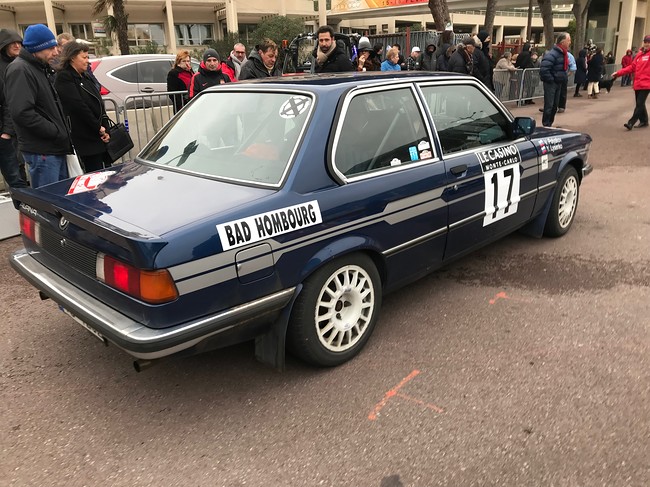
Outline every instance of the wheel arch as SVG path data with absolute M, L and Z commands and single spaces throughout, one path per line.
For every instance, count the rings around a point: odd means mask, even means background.
M 373 262 L 380 276 L 382 287 L 384 287 L 386 282 L 387 274 L 385 258 L 378 249 L 379 245 L 372 239 L 366 236 L 359 236 L 348 236 L 327 244 L 312 255 L 307 264 L 302 270 L 300 277 L 300 282 L 304 282 L 307 279 L 320 268 L 330 262 L 352 254 L 359 253 L 367 255 Z

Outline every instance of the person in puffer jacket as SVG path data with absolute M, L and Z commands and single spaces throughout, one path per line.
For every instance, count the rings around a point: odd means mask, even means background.
M 544 55 L 540 67 L 540 79 L 542 80 L 544 88 L 544 104 L 542 121 L 542 125 L 546 127 L 552 126 L 558 109 L 562 86 L 569 79 L 567 74 L 569 65 L 568 49 L 571 43 L 571 38 L 568 33 L 564 32 L 558 35 L 556 44 Z
M 648 127 L 648 113 L 646 107 L 646 101 L 650 92 L 650 35 L 646 35 L 643 40 L 643 46 L 640 52 L 636 56 L 631 64 L 613 74 L 612 79 L 625 75 L 634 74 L 633 88 L 635 92 L 635 109 L 631 118 L 624 125 L 626 129 L 631 130 L 635 127 L 635 122 L 640 121 L 636 128 Z

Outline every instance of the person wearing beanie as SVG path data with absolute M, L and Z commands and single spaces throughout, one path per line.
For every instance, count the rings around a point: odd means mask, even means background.
M 230 77 L 222 72 L 220 57 L 216 50 L 209 48 L 204 52 L 200 66 L 197 72 L 193 76 L 190 85 L 189 97 L 192 98 L 202 91 L 210 87 L 231 82 Z
M 646 35 L 643 40 L 643 45 L 640 51 L 634 58 L 631 64 L 619 70 L 612 75 L 612 80 L 618 77 L 626 75 L 634 74 L 633 88 L 635 93 L 635 108 L 631 118 L 624 125 L 627 130 L 632 130 L 632 128 L 641 128 L 648 127 L 649 123 L 646 101 L 650 92 L 650 35 Z M 638 125 L 634 124 L 639 121 Z
M 381 66 L 373 60 L 376 56 L 376 54 L 372 48 L 369 39 L 366 37 L 362 37 L 359 41 L 359 43 L 357 47 L 358 55 L 355 61 L 357 71 L 379 71 Z
M 27 185 L 25 179 L 21 174 L 20 169 L 20 164 L 17 155 L 17 149 L 16 136 L 13 123 L 8 108 L 4 93 L 5 77 L 6 70 L 9 65 L 19 54 L 22 46 L 22 39 L 18 33 L 12 30 L 2 29 L 0 33 L 0 148 L 0 171 L 6 183 L 9 187 L 24 187 Z
M 9 108 L 18 140 L 18 145 L 29 168 L 32 187 L 36 188 L 68 178 L 66 155 L 72 153 L 72 145 L 58 95 L 54 87 L 53 72 L 48 63 L 58 54 L 57 42 L 53 34 L 44 24 L 30 25 L 25 31 L 22 48 L 17 58 L 6 68 L 5 95 L 10 101 Z
M 476 47 L 472 55 L 474 65 L 473 72 L 474 76 L 478 79 L 491 90 L 494 91 L 492 82 L 493 72 L 492 64 L 489 46 L 490 38 L 486 31 L 480 31 L 477 35 L 473 37 Z

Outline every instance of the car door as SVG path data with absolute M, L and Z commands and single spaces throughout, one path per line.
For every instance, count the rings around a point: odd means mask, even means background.
M 323 207 L 340 206 L 335 212 L 344 215 L 352 226 L 358 221 L 366 222 L 360 230 L 365 238 L 378 243 L 386 260 L 389 286 L 399 285 L 438 266 L 442 260 L 447 232 L 447 208 L 442 196 L 446 183 L 445 166 L 432 146 L 430 126 L 425 122 L 424 109 L 412 83 L 401 83 L 391 86 L 374 87 L 356 90 L 344 100 L 334 136 L 332 155 L 332 169 L 342 186 L 335 192 L 329 192 L 334 201 L 321 201 Z
M 538 154 L 532 143 L 525 137 L 513 137 L 511 117 L 474 81 L 450 81 L 420 85 L 420 89 L 435 126 L 449 184 L 443 197 L 449 206 L 449 232 L 445 254 L 445 260 L 470 251 L 514 230 L 529 220 L 535 204 L 538 182 Z
M 142 60 L 137 63 L 137 69 L 138 91 L 143 94 L 168 91 L 166 83 L 167 75 L 172 66 L 172 62 L 167 59 L 157 60 Z

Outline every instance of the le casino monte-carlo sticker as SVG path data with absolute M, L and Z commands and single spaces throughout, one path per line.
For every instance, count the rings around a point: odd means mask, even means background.
M 484 174 L 485 192 L 485 214 L 483 222 L 483 227 L 516 213 L 520 199 L 520 165 L 522 161 L 520 153 L 515 143 L 476 152 L 477 157 L 481 165 Z

